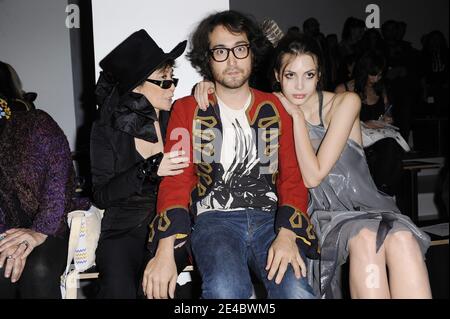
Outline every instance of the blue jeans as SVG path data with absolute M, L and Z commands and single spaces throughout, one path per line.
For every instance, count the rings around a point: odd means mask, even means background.
M 271 281 L 267 279 L 268 273 L 265 269 L 269 249 L 276 236 L 274 229 L 274 214 L 257 210 L 244 210 L 246 211 L 225 212 L 215 211 L 203 213 L 198 217 L 192 233 L 191 242 L 193 254 L 202 279 L 202 297 L 206 299 L 249 299 L 252 294 L 252 284 L 249 267 L 263 283 L 266 289 L 268 299 L 309 299 L 316 298 L 312 289 L 305 278 L 296 279 L 293 268 L 289 266 L 280 285 L 275 284 L 275 277 Z

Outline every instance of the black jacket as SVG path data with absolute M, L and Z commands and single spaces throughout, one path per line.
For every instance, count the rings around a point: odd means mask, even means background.
M 143 179 L 139 173 L 145 159 L 136 151 L 134 136 L 116 129 L 109 125 L 96 121 L 92 127 L 91 138 L 91 165 L 93 189 L 93 199 L 96 206 L 106 210 L 102 222 L 102 231 L 111 230 L 122 230 L 131 229 L 141 224 L 150 222 L 155 214 L 155 206 L 157 197 L 158 183 L 152 182 L 148 179 Z M 160 123 L 161 131 L 164 141 L 169 112 L 160 112 Z

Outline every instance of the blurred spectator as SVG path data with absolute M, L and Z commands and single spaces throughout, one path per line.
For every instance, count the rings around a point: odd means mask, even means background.
M 360 42 L 360 49 L 362 53 L 364 53 L 368 51 L 377 51 L 381 52 L 385 50 L 385 45 L 382 37 L 380 33 L 377 29 L 374 28 L 366 30 Z
M 449 82 L 448 75 L 449 52 L 447 42 L 442 32 L 436 30 L 431 32 L 425 36 L 421 56 L 421 78 L 423 97 L 428 104 L 434 104 L 437 108 L 435 115 L 448 116 L 448 102 L 449 104 L 448 94 Z
M 317 19 L 316 19 L 312 17 L 307 19 L 306 19 L 303 24 L 303 33 L 313 38 L 316 38 L 321 33 L 320 30 L 320 25 Z
M 344 24 L 342 35 L 342 39 L 340 45 L 340 51 L 343 58 L 347 57 L 349 55 L 355 54 L 359 54 L 357 46 L 358 43 L 361 39 L 364 33 L 365 29 L 365 24 L 363 20 L 352 17 L 348 17 Z
M 336 88 L 336 92 L 352 91 L 358 94 L 362 101 L 360 114 L 360 118 L 368 128 L 376 128 L 383 127 L 383 122 L 389 124 L 394 122 L 390 111 L 392 108 L 389 101 L 383 79 L 383 75 L 386 67 L 386 62 L 384 56 L 378 52 L 367 52 L 357 61 L 354 71 L 354 79 L 348 82 L 345 82 Z M 391 196 L 398 195 L 401 181 L 402 163 L 403 150 L 393 138 L 384 138 L 365 149 L 367 161 L 373 178 L 378 189 Z
M 353 78 L 353 74 L 354 68 L 356 64 L 357 58 L 356 54 L 351 54 L 353 55 L 348 55 L 345 57 L 341 57 L 343 56 L 339 55 L 341 62 L 338 71 L 338 79 L 337 84 L 349 82 Z
M 337 84 L 350 80 L 350 77 L 344 79 L 340 76 L 340 72 L 343 63 L 342 58 L 340 54 L 339 47 L 338 38 L 336 34 L 330 34 L 326 36 L 326 41 L 327 51 L 326 60 L 328 60 L 329 69 L 328 70 L 328 82 L 326 85 L 329 90 L 334 91 Z M 351 74 L 352 70 L 351 71 L 347 74 Z
M 396 124 L 400 129 L 401 135 L 407 140 L 409 136 L 413 118 L 413 112 L 417 107 L 420 101 L 420 91 L 419 68 L 419 54 L 409 43 L 400 39 L 406 27 L 396 21 L 389 20 L 382 24 L 382 33 L 385 44 L 385 56 L 387 60 L 387 71 L 385 76 L 389 95 L 392 103 L 396 106 L 394 110 L 394 116 L 396 120 Z
M 291 26 L 290 28 L 289 26 L 287 33 L 299 33 L 301 32 L 299 27 L 297 26 Z

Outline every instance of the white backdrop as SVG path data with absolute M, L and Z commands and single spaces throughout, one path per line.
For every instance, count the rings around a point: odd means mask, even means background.
M 176 46 L 180 41 L 185 40 L 200 21 L 210 13 L 229 9 L 229 0 L 130 0 L 126 1 L 120 0 L 92 0 L 94 47 L 97 79 L 100 71 L 99 61 L 130 34 L 140 29 L 145 29 L 162 49 L 167 52 Z M 175 76 L 181 79 L 175 92 L 175 99 L 189 94 L 193 85 L 201 79 L 185 57 L 186 52 L 190 43 L 182 56 L 176 60 Z

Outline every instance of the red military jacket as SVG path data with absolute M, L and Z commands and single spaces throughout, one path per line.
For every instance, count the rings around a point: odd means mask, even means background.
M 176 101 L 172 110 L 166 134 L 165 153 L 182 149 L 190 159 L 189 165 L 180 175 L 164 177 L 159 187 L 157 203 L 157 215 L 150 226 L 149 247 L 154 253 L 158 240 L 176 234 L 177 238 L 176 244 L 186 240 L 190 233 L 192 219 L 196 217 L 196 203 L 207 195 L 217 177 L 217 162 L 209 160 L 220 152 L 221 142 L 216 140 L 216 132 L 222 130 L 218 106 L 215 96 L 211 95 L 209 108 L 205 112 L 199 108 L 193 96 L 187 96 Z M 303 182 L 296 156 L 291 118 L 277 98 L 272 94 L 251 89 L 251 104 L 246 111 L 250 126 L 258 131 L 257 142 L 267 160 L 262 165 L 267 169 L 266 180 L 277 195 L 278 199 L 275 220 L 275 230 L 278 231 L 281 226 L 296 232 L 299 248 L 310 258 L 318 258 L 318 243 L 307 213 L 308 194 Z

